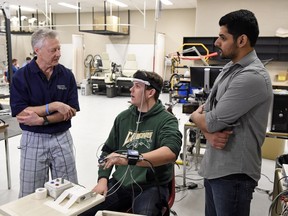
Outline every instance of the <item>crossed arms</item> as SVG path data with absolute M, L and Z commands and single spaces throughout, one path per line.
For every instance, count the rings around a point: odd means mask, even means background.
M 43 116 L 46 116 L 49 120 L 50 123 L 55 123 L 69 120 L 76 115 L 76 109 L 73 108 L 65 103 L 56 101 L 57 102 L 52 102 L 48 104 L 48 108 L 50 115 L 47 114 L 46 109 L 46 105 L 30 107 L 25 108 L 24 110 L 19 113 L 16 117 L 19 123 L 23 123 L 22 124 L 31 126 L 42 125 L 44 121 Z

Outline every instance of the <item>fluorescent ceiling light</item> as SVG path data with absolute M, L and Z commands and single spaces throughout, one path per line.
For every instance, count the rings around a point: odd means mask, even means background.
M 165 5 L 173 5 L 173 3 L 169 0 L 159 0 Z
M 20 6 L 21 11 L 31 12 L 35 12 L 36 10 L 36 9 L 23 6 Z M 13 9 L 18 10 L 19 8 L 19 6 L 17 5 L 10 5 L 10 8 Z
M 107 2 L 111 3 L 120 7 L 127 7 L 129 6 L 119 1 L 115 0 L 107 0 Z
M 75 5 L 70 4 L 62 2 L 57 3 L 62 6 L 74 9 L 79 10 L 77 9 L 81 9 L 81 8 Z

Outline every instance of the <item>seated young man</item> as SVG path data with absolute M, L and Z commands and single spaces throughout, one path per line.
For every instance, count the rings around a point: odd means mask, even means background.
M 104 144 L 102 151 L 103 164 L 100 165 L 98 175 L 98 184 L 94 187 L 93 191 L 99 194 L 103 194 L 107 197 L 104 202 L 88 210 L 80 215 L 94 215 L 99 210 L 123 211 L 132 208 L 132 212 L 136 214 L 141 214 L 149 216 L 156 216 L 161 215 L 162 208 L 167 202 L 169 194 L 169 189 L 168 184 L 172 179 L 173 175 L 174 161 L 176 160 L 181 149 L 182 140 L 182 136 L 178 128 L 178 121 L 171 113 L 167 112 L 164 106 L 158 98 L 163 86 L 163 79 L 155 72 L 137 71 L 133 76 L 133 85 L 130 90 L 131 92 L 131 106 L 117 116 L 108 138 Z M 116 167 L 110 179 L 109 178 L 113 167 Z

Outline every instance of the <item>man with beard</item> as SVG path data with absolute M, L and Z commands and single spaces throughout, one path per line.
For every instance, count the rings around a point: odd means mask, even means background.
M 51 175 L 53 179 L 62 177 L 74 183 L 77 183 L 77 175 L 73 150 L 73 141 L 69 129 L 71 126 L 71 118 L 76 115 L 76 111 L 80 110 L 79 105 L 77 87 L 75 79 L 72 72 L 59 63 L 60 55 L 61 57 L 60 44 L 57 32 L 49 29 L 40 29 L 32 34 L 31 39 L 32 48 L 36 56 L 31 62 L 17 72 L 12 79 L 10 101 L 12 116 L 17 118 L 22 130 L 22 135 L 20 143 L 21 154 L 20 165 L 20 189 L 19 198 L 35 192 L 36 188 L 43 187 L 45 182 L 49 181 L 49 169 L 51 169 Z
M 200 175 L 204 177 L 205 195 L 205 216 L 248 216 L 250 213 L 250 204 L 252 199 L 252 195 L 260 177 L 261 169 L 261 147 L 265 138 L 269 109 L 272 99 L 272 90 L 271 81 L 268 72 L 258 58 L 254 49 L 259 33 L 257 20 L 253 13 L 247 10 L 239 10 L 227 14 L 221 18 L 219 22 L 220 30 L 219 36 L 214 45 L 219 48 L 221 57 L 232 60 L 224 66 L 223 70 L 217 78 L 209 96 L 205 104 L 199 107 L 196 111 L 192 113 L 190 118 L 203 133 L 207 140 L 207 148 L 204 155 L 199 172 Z

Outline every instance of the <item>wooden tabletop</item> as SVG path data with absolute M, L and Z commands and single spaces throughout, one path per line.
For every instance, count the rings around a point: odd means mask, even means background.
M 8 127 L 9 125 L 10 124 L 0 122 L 0 129 L 3 129 Z

